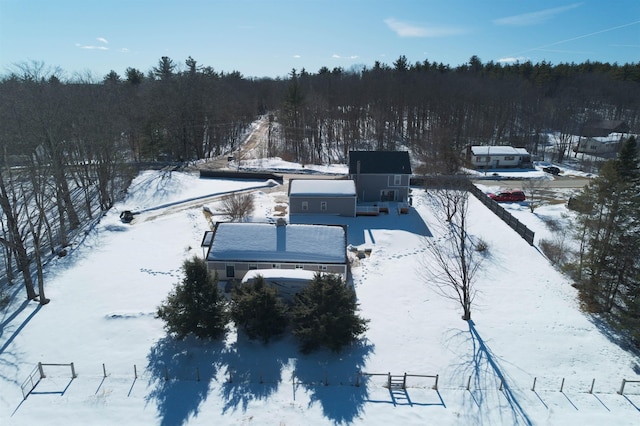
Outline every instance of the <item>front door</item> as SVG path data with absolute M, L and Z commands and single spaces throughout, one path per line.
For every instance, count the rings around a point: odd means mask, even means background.
M 381 201 L 395 201 L 396 197 L 395 194 L 395 190 L 382 190 L 381 193 Z

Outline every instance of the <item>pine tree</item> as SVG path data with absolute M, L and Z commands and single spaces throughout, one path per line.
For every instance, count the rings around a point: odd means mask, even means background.
M 212 276 L 204 260 L 195 256 L 191 259 L 185 260 L 182 267 L 184 275 L 182 282 L 174 287 L 163 304 L 157 309 L 157 317 L 162 319 L 165 323 L 165 330 L 170 334 L 181 340 L 191 333 L 199 338 L 219 338 L 225 333 L 228 316 L 225 298 L 218 291 L 217 278 Z
M 243 329 L 247 336 L 251 339 L 259 339 L 264 343 L 268 343 L 272 337 L 281 335 L 288 325 L 287 308 L 277 294 L 277 290 L 268 286 L 262 276 L 257 276 L 253 282 L 234 286 L 232 294 L 231 317 L 238 327 Z
M 293 326 L 293 335 L 299 340 L 301 352 L 307 353 L 324 346 L 337 353 L 345 346 L 353 342 L 367 330 L 368 320 L 362 318 L 357 314 L 358 304 L 353 289 L 345 285 L 339 276 L 328 274 L 316 274 L 310 285 L 296 295 L 295 303 L 292 309 L 291 319 Z

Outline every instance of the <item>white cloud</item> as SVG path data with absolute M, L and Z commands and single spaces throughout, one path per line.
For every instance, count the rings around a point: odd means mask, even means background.
M 498 63 L 508 63 L 508 64 L 521 62 L 519 63 L 525 62 L 529 59 L 525 57 L 505 57 L 497 60 Z
M 331 58 L 336 59 L 348 59 L 352 60 L 360 58 L 359 57 L 359 55 L 357 55 L 343 56 L 338 54 L 335 54 L 331 55 Z
M 297 54 L 293 55 L 293 58 L 298 59 L 302 58 L 301 57 L 301 55 Z
M 79 44 L 81 43 L 76 43 L 76 47 L 87 50 L 109 50 L 109 48 L 104 46 L 87 45 Z
M 549 20 L 562 13 L 580 7 L 582 3 L 575 3 L 570 5 L 554 8 L 546 9 L 534 12 L 517 15 L 496 19 L 492 22 L 497 25 L 518 26 L 527 26 L 542 23 Z
M 386 25 L 400 37 L 442 37 L 461 34 L 465 32 L 463 29 L 457 27 L 437 26 L 419 26 L 405 22 L 392 18 L 388 18 L 384 20 Z
M 107 39 L 102 37 L 98 37 L 97 40 L 98 41 L 104 44 L 108 44 L 109 43 Z

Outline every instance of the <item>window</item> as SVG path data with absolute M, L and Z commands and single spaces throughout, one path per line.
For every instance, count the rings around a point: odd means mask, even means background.
M 302 211 L 307 211 L 308 209 L 308 201 L 302 201 Z
M 318 270 L 325 271 L 327 270 L 327 266 L 325 265 L 318 265 Z
M 402 179 L 401 180 L 401 175 L 394 175 L 394 186 L 397 186 L 401 185 Z
M 304 266 L 299 264 L 297 264 L 296 266 L 295 264 L 295 269 L 304 269 Z
M 279 264 L 274 263 L 273 265 L 272 263 L 272 269 L 280 269 L 281 267 L 281 265 Z
M 327 209 L 327 202 L 325 201 L 321 201 L 320 203 L 320 207 L 321 211 L 326 211 Z
M 513 156 L 505 156 L 504 159 L 506 161 L 511 161 L 515 160 L 515 157 Z
M 258 269 L 257 264 L 249 264 L 248 266 L 248 270 L 256 270 Z
M 226 267 L 226 271 L 225 271 L 227 278 L 234 278 L 235 276 L 235 265 L 233 264 L 227 264 Z

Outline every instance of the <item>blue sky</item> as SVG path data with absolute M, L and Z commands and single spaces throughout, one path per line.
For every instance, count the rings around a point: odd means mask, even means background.
M 50 67 L 61 67 L 68 75 L 89 73 L 100 80 L 111 69 L 123 75 L 126 68 L 133 67 L 147 73 L 162 56 L 168 56 L 182 67 L 190 55 L 200 64 L 225 72 L 238 71 L 247 77 L 284 77 L 294 68 L 316 73 L 322 66 L 345 68 L 372 66 L 376 60 L 391 65 L 402 54 L 412 63 L 426 59 L 455 66 L 465 63 L 475 54 L 485 63 L 489 61 L 576 62 L 593 61 L 625 63 L 640 62 L 640 0 L 587 0 L 578 2 L 541 0 L 253 0 L 0 0 L 0 74 L 7 74 L 17 64 L 39 61 Z

